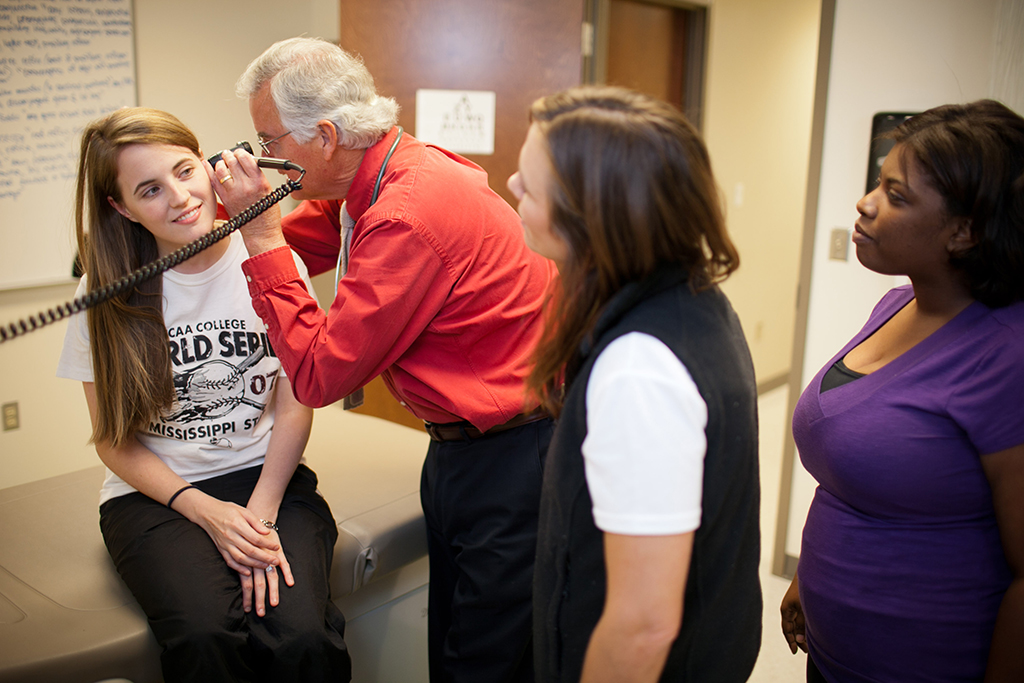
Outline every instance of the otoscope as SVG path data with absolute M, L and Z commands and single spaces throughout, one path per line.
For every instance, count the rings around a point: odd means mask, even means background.
M 288 160 L 266 157 L 255 157 L 258 167 L 279 170 L 293 170 L 298 171 L 304 174 L 304 169 Z M 253 156 L 253 149 L 249 142 L 245 141 L 241 141 L 231 148 L 231 151 L 242 149 Z M 222 159 L 222 154 L 219 153 L 207 159 L 213 168 L 216 164 Z
M 73 300 L 16 322 L 0 327 L 0 344 L 105 302 L 141 283 L 165 272 L 219 241 L 264 212 L 292 192 L 302 188 L 301 181 L 305 174 L 305 169 L 288 160 L 265 157 L 256 157 L 258 167 L 280 170 L 294 170 L 300 174 L 297 180 L 289 179 L 279 187 L 241 212 L 224 224 L 185 246 L 140 268 L 116 281 Z M 241 141 L 232 150 L 243 149 L 252 155 L 253 149 L 247 141 Z M 212 166 L 222 159 L 220 153 L 208 159 Z

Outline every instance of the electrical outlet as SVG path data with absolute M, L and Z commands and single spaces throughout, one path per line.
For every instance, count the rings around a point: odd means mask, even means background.
M 17 402 L 7 403 L 2 405 L 3 431 L 8 431 L 20 428 L 19 427 L 19 411 Z
M 844 228 L 835 228 L 831 231 L 829 251 L 829 260 L 847 261 L 848 255 L 848 248 L 850 241 L 850 231 Z

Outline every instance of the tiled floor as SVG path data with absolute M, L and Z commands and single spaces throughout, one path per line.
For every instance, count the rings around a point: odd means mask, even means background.
M 801 652 L 792 656 L 781 632 L 779 606 L 790 582 L 771 573 L 771 556 L 775 535 L 775 520 L 778 502 L 783 441 L 785 433 L 789 428 L 789 420 L 787 415 L 788 387 L 783 387 L 759 396 L 760 460 L 761 482 L 761 519 L 762 541 L 761 577 L 764 602 L 764 614 L 762 644 L 759 657 L 749 681 L 751 683 L 800 683 L 805 680 L 806 655 Z

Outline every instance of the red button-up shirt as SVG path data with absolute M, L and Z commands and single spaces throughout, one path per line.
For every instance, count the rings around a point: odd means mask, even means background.
M 392 393 L 416 416 L 435 423 L 467 420 L 482 431 L 507 421 L 524 409 L 524 382 L 542 326 L 542 302 L 556 273 L 550 262 L 526 248 L 517 213 L 487 185 L 486 172 L 467 160 L 405 135 L 388 163 L 377 202 L 369 206 L 374 182 L 398 129 L 368 149 L 348 195 L 347 211 L 355 221 L 347 273 L 340 282 L 337 295 L 326 315 L 307 292 L 285 247 L 258 255 L 243 264 L 256 312 L 262 317 L 299 400 L 314 407 L 336 401 L 381 374 Z M 305 201 L 283 220 L 286 239 L 304 260 L 313 275 L 335 266 L 340 245 L 340 201 Z

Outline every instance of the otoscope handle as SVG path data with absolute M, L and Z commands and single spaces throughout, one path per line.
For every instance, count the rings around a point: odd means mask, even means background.
M 266 168 L 278 170 L 291 170 L 303 172 L 301 167 L 288 160 L 268 157 L 256 157 L 257 165 L 262 168 Z M 246 141 L 241 141 L 231 148 L 232 151 L 242 149 L 252 155 L 254 154 L 253 149 L 250 143 Z M 218 153 L 208 159 L 211 166 L 216 167 L 217 163 L 222 160 L 222 154 Z
M 295 170 L 293 171 L 303 172 L 303 169 L 289 160 L 266 157 L 258 157 L 256 159 L 258 167 L 280 170 Z

